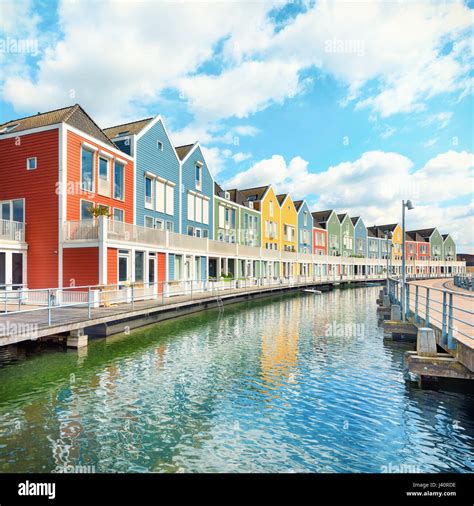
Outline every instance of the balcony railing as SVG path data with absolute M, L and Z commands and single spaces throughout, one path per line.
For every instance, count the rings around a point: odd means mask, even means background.
M 5 220 L 1 219 L 0 222 L 0 240 L 14 241 L 21 242 L 25 242 L 25 223 L 9 220 Z
M 108 220 L 107 231 L 107 239 L 113 241 L 120 241 L 143 244 L 147 244 L 165 247 L 166 245 L 166 234 L 165 230 L 152 228 L 137 226 L 133 224 L 118 221 Z
M 74 241 L 78 241 L 97 240 L 99 235 L 99 228 L 98 221 L 91 219 L 86 220 L 82 220 L 66 221 L 64 228 L 64 236 L 65 240 Z

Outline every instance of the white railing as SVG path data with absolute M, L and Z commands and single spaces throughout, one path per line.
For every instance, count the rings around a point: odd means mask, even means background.
M 66 221 L 64 228 L 64 237 L 66 241 L 74 241 L 79 240 L 83 241 L 92 240 L 97 240 L 99 236 L 99 225 L 97 220 L 90 219 L 86 220 L 82 220 Z
M 112 220 L 107 220 L 107 239 L 111 241 L 121 241 L 134 243 L 155 245 L 162 247 L 166 247 L 166 232 L 161 229 L 143 227 L 128 223 Z
M 23 242 L 25 241 L 25 225 L 23 222 L 19 222 L 10 220 L 6 220 L 0 219 L 0 240 Z
M 170 232 L 168 232 L 169 236 L 169 241 L 168 246 L 170 249 L 187 250 L 195 252 L 205 252 L 207 249 L 207 238 L 201 238 Z

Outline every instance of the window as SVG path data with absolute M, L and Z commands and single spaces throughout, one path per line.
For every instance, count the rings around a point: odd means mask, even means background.
M 270 217 L 273 217 L 273 202 L 274 201 L 270 200 L 269 205 L 269 211 Z
M 174 279 L 179 281 L 182 277 L 182 256 L 180 255 L 175 255 L 174 258 Z
M 114 221 L 124 222 L 124 211 L 120 209 L 114 208 L 113 213 L 113 217 Z
M 124 165 L 120 162 L 116 160 L 114 167 L 114 199 L 124 200 Z
M 118 279 L 119 283 L 128 282 L 129 274 L 129 251 L 119 250 L 118 263 Z
M 201 237 L 201 233 L 203 231 L 199 228 L 195 228 L 195 237 Z
M 169 221 L 166 221 L 166 230 L 170 232 L 173 232 L 174 228 L 174 226 L 173 222 Z
M 98 190 L 101 195 L 110 196 L 109 173 L 109 160 L 104 157 L 99 157 L 99 185 Z
M 225 228 L 225 210 L 226 208 L 221 204 L 219 204 L 219 211 L 218 222 L 219 228 Z
M 86 148 L 82 147 L 81 162 L 81 188 L 86 191 L 93 192 L 93 173 L 94 157 L 94 153 Z
M 192 226 L 188 226 L 187 229 L 187 235 L 190 236 L 194 236 L 194 227 Z
M 89 211 L 94 205 L 93 202 L 92 202 L 85 200 L 81 200 L 81 220 L 85 220 L 92 219 L 92 216 Z
M 195 185 L 196 189 L 201 190 L 202 190 L 202 167 L 201 165 L 197 163 L 195 166 Z
M 145 207 L 152 208 L 153 206 L 153 182 L 151 178 L 147 176 L 145 176 Z
M 308 214 L 305 210 L 303 217 L 303 224 L 306 228 L 308 219 Z
M 148 228 L 154 228 L 154 221 L 153 217 L 147 216 L 145 216 L 144 219 L 144 226 Z
M 208 231 L 207 229 L 203 229 L 203 238 L 208 238 Z
M 155 222 L 155 228 L 158 229 L 163 230 L 164 228 L 164 221 L 160 219 L 156 219 Z
M 162 143 L 159 139 L 157 142 L 157 148 L 161 151 L 163 151 L 163 146 L 164 148 L 163 141 Z
M 27 170 L 35 170 L 37 167 L 37 159 L 36 157 L 32 157 L 27 159 Z
M 13 217 L 13 221 L 19 222 L 23 222 L 24 220 L 24 203 L 23 199 L 19 199 L 17 200 L 13 200 L 12 203 L 13 212 L 12 213 Z
M 144 252 L 139 251 L 135 251 L 135 282 L 143 282 L 144 280 Z

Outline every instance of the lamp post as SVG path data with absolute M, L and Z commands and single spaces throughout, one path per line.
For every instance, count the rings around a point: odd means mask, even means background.
M 391 232 L 385 229 L 384 234 L 386 243 L 385 244 L 386 258 L 387 264 L 386 268 L 387 278 L 386 283 L 387 295 L 389 295 L 389 256 L 391 256 L 391 249 L 389 253 L 388 241 L 391 233 Z
M 406 262 L 405 239 L 405 208 L 413 211 L 414 207 L 410 199 L 406 201 L 402 200 L 402 273 L 401 296 L 401 307 L 402 321 L 406 320 L 406 286 Z

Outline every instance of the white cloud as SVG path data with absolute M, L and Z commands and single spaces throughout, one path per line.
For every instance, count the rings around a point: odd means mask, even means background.
M 250 153 L 238 152 L 232 156 L 232 159 L 237 163 L 244 161 L 250 158 L 251 158 L 252 155 Z
M 446 111 L 435 114 L 429 115 L 422 123 L 423 126 L 435 124 L 438 129 L 442 129 L 446 127 L 449 123 L 452 117 L 453 113 Z
M 446 92 L 464 96 L 469 88 L 469 46 L 470 10 L 463 2 L 371 2 L 359 3 L 319 1 L 292 19 L 280 31 L 268 15 L 272 8 L 283 2 L 213 2 L 208 9 L 199 2 L 141 2 L 138 7 L 135 3 L 104 1 L 94 3 L 94 15 L 90 16 L 90 4 L 86 2 L 61 2 L 58 13 L 62 39 L 53 43 L 44 53 L 33 76 L 26 76 L 18 69 L 7 74 L 3 86 L 4 99 L 21 111 L 42 110 L 80 101 L 101 123 L 109 124 L 137 117 L 150 104 L 156 103 L 164 89 L 178 89 L 199 121 L 215 122 L 230 117 L 245 118 L 273 104 L 279 104 L 303 91 L 309 82 L 302 71 L 313 67 L 333 76 L 347 86 L 346 104 L 353 100 L 358 108 L 367 108 L 384 117 L 400 112 L 423 110 L 427 99 Z M 217 63 L 217 71 L 210 74 L 199 72 L 208 60 Z M 36 17 L 29 8 L 20 22 L 32 22 Z M 15 25 L 14 17 L 2 16 L 7 29 Z M 441 50 L 449 42 L 454 42 L 451 52 Z M 11 5 L 28 5 L 20 1 Z
M 437 226 L 444 232 L 455 234 L 462 249 L 474 250 L 474 241 L 468 231 L 474 230 L 473 214 L 466 207 L 451 202 L 461 198 L 470 198 L 474 193 L 474 181 L 473 177 L 474 155 L 465 151 L 459 152 L 451 150 L 429 159 L 423 167 L 416 169 L 410 159 L 398 153 L 378 151 L 365 152 L 358 160 L 343 162 L 317 173 L 308 171 L 308 163 L 300 157 L 295 157 L 288 164 L 280 154 L 258 162 L 248 169 L 239 173 L 224 183 L 224 187 L 237 187 L 244 188 L 272 183 L 278 192 L 290 192 L 294 198 L 307 198 L 313 209 L 324 209 L 333 208 L 341 212 L 346 211 L 353 215 L 361 215 L 368 226 L 378 223 L 400 221 L 401 199 L 412 198 L 417 210 L 410 212 L 408 227 L 422 227 Z

